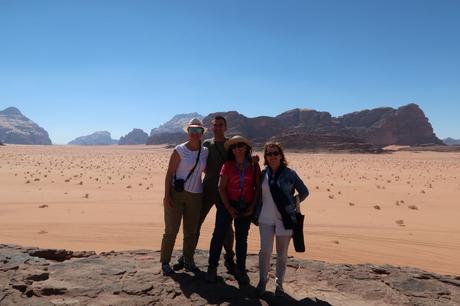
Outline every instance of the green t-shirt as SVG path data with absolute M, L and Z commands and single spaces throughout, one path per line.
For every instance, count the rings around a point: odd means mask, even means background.
M 203 146 L 208 147 L 208 154 L 206 171 L 205 176 L 203 182 L 203 192 L 208 193 L 207 195 L 218 196 L 218 184 L 220 172 L 221 168 L 223 164 L 227 159 L 227 153 L 224 147 L 224 141 L 216 142 L 213 137 L 212 139 L 207 139 L 203 142 Z

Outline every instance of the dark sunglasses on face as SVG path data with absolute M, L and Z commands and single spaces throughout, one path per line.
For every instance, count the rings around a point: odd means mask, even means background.
M 237 148 L 242 148 L 246 146 L 246 144 L 241 142 L 242 143 L 238 143 L 232 146 L 232 149 Z
M 204 129 L 200 127 L 189 127 L 188 129 L 188 133 L 191 134 L 203 134 Z
M 266 156 L 274 156 L 276 157 L 280 155 L 280 152 L 278 151 L 274 151 L 272 152 L 268 152 L 267 151 Z

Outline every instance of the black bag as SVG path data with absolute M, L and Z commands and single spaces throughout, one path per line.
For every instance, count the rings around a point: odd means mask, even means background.
M 296 252 L 305 252 L 305 247 L 303 229 L 304 220 L 305 216 L 299 212 L 296 212 L 296 220 L 297 220 L 296 224 L 293 229 L 293 239 L 294 247 Z
M 177 192 L 183 192 L 185 189 L 185 183 L 189 178 L 192 174 L 196 167 L 200 157 L 201 151 L 201 142 L 199 150 L 195 163 L 194 167 L 191 169 L 187 176 L 185 180 L 183 179 L 177 179 L 176 174 L 174 176 L 174 183 L 173 181 L 174 190 Z
M 177 192 L 183 192 L 185 188 L 185 180 L 183 179 L 177 179 L 175 176 L 174 181 L 174 190 Z

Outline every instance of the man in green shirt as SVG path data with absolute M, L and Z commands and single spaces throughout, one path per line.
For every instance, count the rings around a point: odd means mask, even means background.
M 203 146 L 207 147 L 209 151 L 207 161 L 206 173 L 203 182 L 203 200 L 199 223 L 197 231 L 197 244 L 200 234 L 201 226 L 210 210 L 214 205 L 220 201 L 218 189 L 218 184 L 220 176 L 220 171 L 222 166 L 227 159 L 227 152 L 224 147 L 224 142 L 228 139 L 224 136 L 227 129 L 227 123 L 225 118 L 221 116 L 216 116 L 212 122 L 212 130 L 214 134 L 214 137 L 203 142 Z M 235 267 L 233 247 L 234 241 L 234 232 L 232 227 L 230 224 L 224 243 L 224 248 L 226 252 L 224 256 L 225 260 L 225 265 L 230 273 L 234 273 Z M 183 261 L 181 257 L 173 267 L 175 271 L 183 268 Z

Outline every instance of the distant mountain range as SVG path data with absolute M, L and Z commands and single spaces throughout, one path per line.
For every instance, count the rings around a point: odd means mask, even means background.
M 120 140 L 112 139 L 111 134 L 107 131 L 100 131 L 93 133 L 89 135 L 78 137 L 67 144 L 74 145 L 112 145 L 116 144 L 123 145 L 130 145 L 145 144 L 148 137 L 148 134 L 141 129 L 134 129 L 126 135 L 121 137 Z
M 274 117 L 264 116 L 249 118 L 235 111 L 212 113 L 203 118 L 204 125 L 210 126 L 213 118 L 217 115 L 223 115 L 228 121 L 228 136 L 240 134 L 249 138 L 257 145 L 261 145 L 268 140 L 275 140 L 283 143 L 285 147 L 302 149 L 307 148 L 342 149 L 358 148 L 367 151 L 372 151 L 380 147 L 393 144 L 402 145 L 410 145 L 431 144 L 440 145 L 444 144 L 434 133 L 431 125 L 418 105 L 414 104 L 409 104 L 396 109 L 385 107 L 355 112 L 338 117 L 332 117 L 330 113 L 307 109 L 293 109 Z M 155 133 L 149 137 L 146 144 L 159 144 L 164 143 L 175 144 L 186 140 L 187 136 L 183 131 L 173 133 Z M 208 132 L 207 138 L 212 134 Z
M 152 129 L 149 135 L 140 129 L 134 129 L 118 141 L 111 138 L 111 134 L 106 131 L 101 131 L 74 139 L 68 144 L 79 145 L 145 144 L 176 144 L 186 140 L 187 136 L 182 129 L 190 119 L 196 117 L 202 119 L 205 125 L 210 127 L 212 119 L 217 115 L 222 115 L 228 120 L 228 136 L 240 134 L 249 138 L 257 145 L 261 145 L 268 140 L 280 141 L 286 148 L 301 149 L 311 149 L 373 151 L 387 145 L 430 145 L 459 144 L 459 140 L 448 138 L 441 141 L 434 133 L 431 125 L 418 105 L 412 103 L 395 109 L 387 107 L 358 111 L 334 118 L 330 113 L 307 109 L 293 109 L 280 114 L 274 117 L 264 116 L 249 118 L 235 111 L 212 113 L 204 117 L 197 113 L 179 114 L 157 128 Z M 48 134 L 45 130 L 26 117 L 25 118 L 17 108 L 11 107 L 0 112 L 0 143 L 25 144 L 51 144 Z M 208 131 L 205 137 L 212 137 L 212 133 Z
M 444 139 L 443 138 L 443 142 L 447 145 L 460 145 L 460 139 L 454 139 L 449 137 Z
M 88 135 L 79 137 L 73 140 L 68 143 L 70 145 L 110 145 L 117 144 L 119 140 L 112 139 L 111 136 L 110 132 L 106 131 L 98 131 Z
M 46 130 L 25 116 L 15 107 L 9 107 L 0 112 L 0 143 L 21 144 L 50 145 L 52 144 L 51 140 Z

